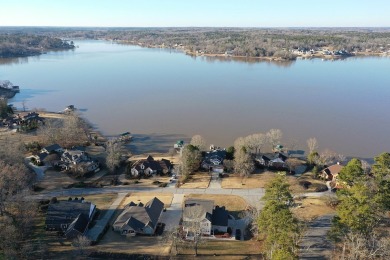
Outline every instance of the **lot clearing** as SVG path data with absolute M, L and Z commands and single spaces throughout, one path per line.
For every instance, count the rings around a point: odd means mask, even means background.
M 210 174 L 201 172 L 196 172 L 198 173 L 191 174 L 189 178 L 184 184 L 180 185 L 180 188 L 184 188 L 193 189 L 195 188 L 204 189 L 208 188 L 209 184 L 210 184 L 211 176 Z
M 255 174 L 253 174 L 246 178 L 236 175 L 230 175 L 229 177 L 223 178 L 222 182 L 221 187 L 227 189 L 244 189 L 261 188 L 265 188 L 267 184 L 276 176 L 275 172 L 266 171 L 266 172 Z M 297 193 L 312 192 L 327 190 L 327 188 L 323 181 L 313 178 L 313 174 L 309 173 L 305 173 L 298 177 L 292 176 L 287 176 L 287 179 L 290 185 L 290 189 L 292 193 L 297 194 Z M 303 183 L 307 183 L 307 188 L 304 187 Z
M 334 208 L 329 207 L 326 203 L 326 197 L 318 198 L 314 198 L 308 197 L 301 200 L 296 200 L 295 203 L 299 205 L 298 206 L 293 208 L 292 209 L 293 214 L 299 219 L 303 221 L 311 221 L 319 217 L 326 215 L 333 214 L 336 212 Z

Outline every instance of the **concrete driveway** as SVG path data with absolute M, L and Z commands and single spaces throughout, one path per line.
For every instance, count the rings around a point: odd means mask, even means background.
M 184 194 L 174 194 L 171 205 L 166 211 L 162 213 L 160 220 L 160 222 L 165 223 L 165 230 L 171 230 L 175 228 L 179 225 L 182 213 L 182 205 L 184 197 Z

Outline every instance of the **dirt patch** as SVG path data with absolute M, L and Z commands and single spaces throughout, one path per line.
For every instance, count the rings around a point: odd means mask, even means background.
M 208 173 L 204 173 L 198 172 L 190 176 L 190 177 L 185 183 L 180 186 L 180 188 L 188 188 L 192 189 L 196 188 L 201 189 L 205 189 L 209 187 L 211 177 Z
M 308 197 L 310 198 L 305 198 L 302 200 L 296 200 L 295 203 L 299 206 L 292 208 L 292 211 L 296 217 L 302 220 L 306 221 L 310 221 L 324 215 L 333 214 L 335 213 L 335 210 L 330 207 L 326 205 L 326 198 L 312 198 Z
M 164 207 L 166 208 L 170 207 L 172 201 L 173 195 L 168 193 L 144 193 L 141 192 L 137 193 L 132 193 L 128 194 L 126 198 L 123 201 L 120 207 L 121 208 L 125 208 L 123 207 L 131 202 L 137 203 L 136 204 L 140 202 L 144 204 L 145 204 L 149 201 L 155 197 L 156 197 L 164 203 Z

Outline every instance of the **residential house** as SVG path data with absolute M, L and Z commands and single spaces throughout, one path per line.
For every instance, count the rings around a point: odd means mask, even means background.
M 70 164 L 77 164 L 83 161 L 89 161 L 90 159 L 84 151 L 78 150 L 67 150 L 67 149 L 62 153 L 61 160 L 63 161 Z
M 229 219 L 232 218 L 229 214 L 225 207 L 214 206 L 214 201 L 210 200 L 192 199 L 187 199 L 184 206 L 183 213 L 183 226 L 187 234 L 191 232 L 191 228 L 194 222 L 199 223 L 199 227 L 200 231 L 203 235 L 212 235 L 216 233 L 227 233 L 229 226 Z
M 268 166 L 271 167 L 278 169 L 282 169 L 287 167 L 286 163 L 285 162 L 288 158 L 287 156 L 281 153 L 276 153 L 273 159 L 271 159 Z
M 131 174 L 136 177 L 139 176 L 150 176 L 156 174 L 166 174 L 170 173 L 173 168 L 173 166 L 169 160 L 164 159 L 156 161 L 153 157 L 149 155 L 146 159 L 140 160 L 135 163 L 134 164 L 131 169 Z
M 223 173 L 224 169 L 223 162 L 226 157 L 226 150 L 219 149 L 215 149 L 210 151 L 206 153 L 201 164 L 202 168 L 207 170 L 219 173 Z
M 340 172 L 343 167 L 340 163 L 339 163 L 332 165 L 324 169 L 320 174 L 321 178 L 328 181 L 337 181 L 337 176 L 338 176 Z
M 119 232 L 123 235 L 129 236 L 133 236 L 137 234 L 148 235 L 154 235 L 159 219 L 164 208 L 164 203 L 159 200 L 159 199 L 155 197 L 144 205 L 140 203 L 137 205 L 132 202 L 126 207 L 116 220 L 113 225 L 113 230 Z
M 54 153 L 59 153 L 59 154 L 64 152 L 64 149 L 58 144 L 54 144 L 47 146 L 41 149 L 41 153 L 45 153 L 49 154 Z
M 56 231 L 61 232 L 69 239 L 75 238 L 80 235 L 84 235 L 87 231 L 89 223 L 91 222 L 96 212 L 96 207 L 93 203 L 87 202 L 83 199 L 78 200 L 74 199 L 74 200 L 71 199 L 67 201 L 58 201 L 54 203 L 49 204 L 46 216 L 45 226 L 47 231 Z
M 259 163 L 260 165 L 264 167 L 268 167 L 271 160 L 270 158 L 265 155 L 261 155 L 261 156 L 255 158 L 255 161 Z

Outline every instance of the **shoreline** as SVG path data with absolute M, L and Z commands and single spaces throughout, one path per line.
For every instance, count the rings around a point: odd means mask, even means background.
M 120 44 L 138 46 L 142 48 L 161 49 L 168 50 L 172 50 L 172 49 L 190 56 L 193 57 L 208 57 L 225 58 L 245 60 L 247 59 L 250 60 L 269 61 L 274 62 L 292 62 L 297 60 L 306 59 L 317 59 L 315 58 L 326 60 L 340 60 L 349 58 L 354 57 L 390 57 L 390 53 L 386 52 L 382 53 L 366 52 L 359 52 L 353 53 L 349 55 L 327 55 L 319 53 L 311 54 L 293 54 L 297 56 L 292 59 L 283 58 L 283 57 L 264 56 L 260 57 L 250 56 L 239 56 L 230 54 L 218 53 L 198 53 L 190 50 L 184 46 L 173 47 L 169 47 L 157 45 L 144 45 L 146 44 L 117 40 L 119 41 L 115 41 L 108 39 L 103 39 L 105 40 L 114 42 Z

